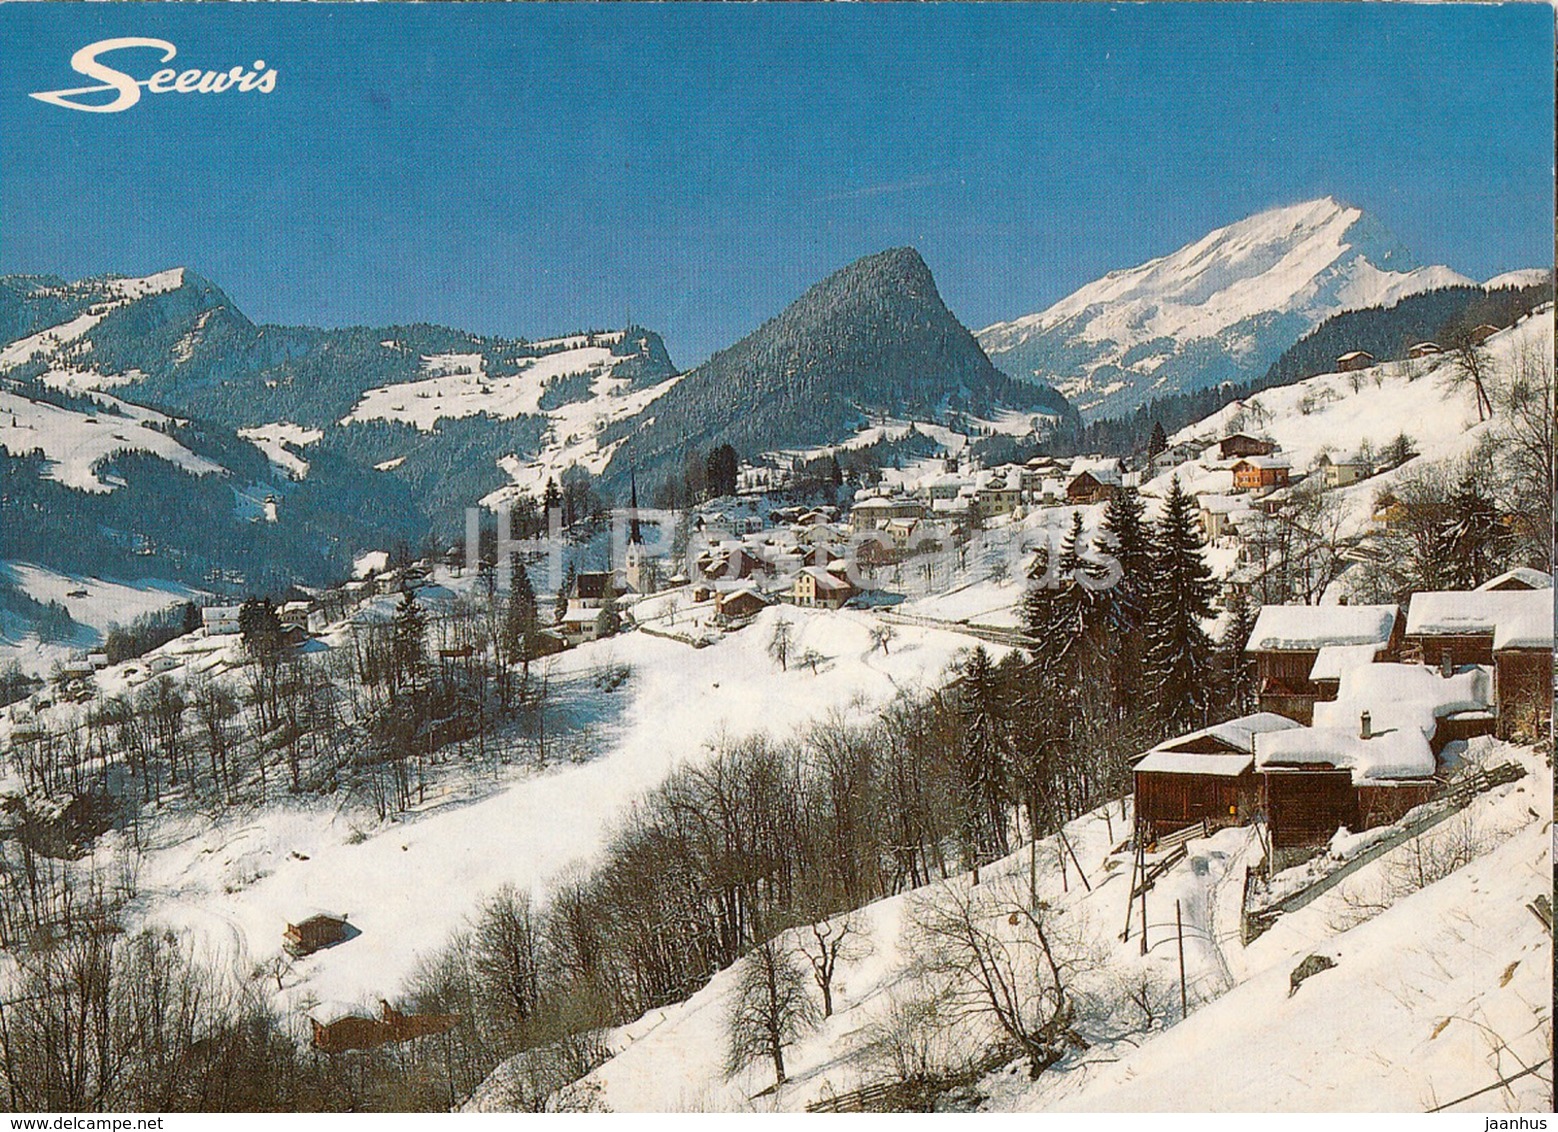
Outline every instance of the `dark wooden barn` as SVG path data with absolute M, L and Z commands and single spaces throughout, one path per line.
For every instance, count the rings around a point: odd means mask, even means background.
M 288 923 L 284 934 L 284 947 L 290 953 L 298 956 L 305 955 L 341 942 L 349 937 L 349 927 L 346 917 L 320 913 L 311 916 L 295 924 Z
M 1298 727 L 1293 720 L 1270 713 L 1257 713 L 1205 728 L 1162 743 L 1137 760 L 1134 769 L 1136 819 L 1151 839 L 1206 819 L 1213 827 L 1243 824 L 1251 820 L 1259 808 L 1259 781 L 1254 769 L 1255 735 Z
M 1306 725 L 1312 721 L 1315 702 L 1335 696 L 1339 666 L 1317 665 L 1324 650 L 1329 661 L 1340 650 L 1370 649 L 1372 660 L 1391 661 L 1400 649 L 1403 625 L 1397 605 L 1276 606 L 1262 606 L 1245 651 L 1254 664 L 1261 711 L 1281 714 Z

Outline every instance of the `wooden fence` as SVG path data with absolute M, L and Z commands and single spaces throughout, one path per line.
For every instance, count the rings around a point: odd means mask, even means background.
M 1255 898 L 1254 870 L 1246 869 L 1244 899 L 1241 911 L 1241 940 L 1246 946 L 1272 926 L 1280 915 L 1302 908 L 1364 866 L 1464 809 L 1477 796 L 1500 785 L 1516 781 L 1527 773 L 1518 763 L 1508 762 L 1460 778 L 1449 784 L 1434 800 L 1438 808 L 1404 823 L 1400 830 L 1373 844 L 1343 865 L 1303 887 L 1259 908 L 1252 906 Z
M 849 1112 L 853 1113 L 882 1112 L 931 1112 L 939 1096 L 956 1089 L 971 1086 L 990 1073 L 1008 1064 L 1021 1054 L 1015 1049 L 1005 1044 L 993 1048 L 979 1059 L 956 1073 L 927 1075 L 910 1079 L 878 1082 L 846 1093 L 829 1095 L 807 1104 L 807 1112 Z

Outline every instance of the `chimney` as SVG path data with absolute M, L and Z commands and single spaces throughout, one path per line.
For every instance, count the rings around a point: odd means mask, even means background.
M 1441 656 L 1440 669 L 1440 675 L 1445 678 L 1452 677 L 1454 668 L 1451 651 L 1444 650 Z
M 1367 711 L 1361 712 L 1360 727 L 1360 739 L 1367 740 L 1372 737 L 1372 733 L 1371 714 Z

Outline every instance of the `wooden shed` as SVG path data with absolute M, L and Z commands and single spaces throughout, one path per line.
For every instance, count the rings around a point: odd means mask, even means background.
M 1276 443 L 1268 439 L 1257 438 L 1241 433 L 1235 433 L 1223 438 L 1219 442 L 1219 451 L 1221 459 L 1229 459 L 1235 457 L 1266 456 L 1272 455 L 1276 450 Z
M 1137 821 L 1146 828 L 1148 837 L 1156 837 L 1204 819 L 1214 826 L 1245 824 L 1259 809 L 1259 781 L 1253 770 L 1255 735 L 1299 727 L 1292 719 L 1265 712 L 1237 718 L 1164 742 L 1140 757 L 1133 770 Z
M 1349 769 L 1306 768 L 1268 769 L 1262 775 L 1262 801 L 1274 850 L 1318 847 L 1327 844 L 1340 827 L 1356 828 L 1358 815 L 1358 798 Z
M 296 956 L 306 955 L 349 939 L 349 927 L 346 915 L 338 916 L 325 913 L 317 913 L 296 923 L 288 923 L 284 935 L 284 947 L 290 953 Z
M 1436 760 L 1424 731 L 1411 724 L 1375 731 L 1366 712 L 1357 731 L 1334 726 L 1308 728 L 1257 737 L 1256 765 L 1261 783 L 1261 804 L 1266 816 L 1276 868 L 1286 867 L 1294 858 L 1326 845 L 1342 827 L 1357 832 L 1394 821 L 1412 807 L 1428 800 L 1435 788 Z

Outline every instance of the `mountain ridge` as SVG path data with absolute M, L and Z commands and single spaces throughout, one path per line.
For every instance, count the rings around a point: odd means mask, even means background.
M 917 250 L 905 245 L 862 257 L 824 277 L 752 332 L 688 372 L 630 429 L 626 421 L 608 430 L 602 443 L 620 442 L 607 476 L 625 480 L 627 464 L 664 472 L 681 448 L 729 443 L 747 457 L 775 448 L 830 444 L 844 439 L 850 422 L 871 414 L 889 414 L 929 420 L 953 413 L 975 417 L 1002 411 L 1029 412 L 1054 424 L 1072 424 L 1076 418 L 1066 399 L 1045 385 L 1016 383 L 992 364 L 971 333 L 944 304 L 931 271 Z
M 1424 290 L 1473 282 L 1446 266 L 1421 266 L 1385 227 L 1364 211 L 1329 196 L 1261 212 L 1214 230 L 1168 254 L 1104 275 L 1041 311 L 984 327 L 977 336 L 995 363 L 1022 380 L 1046 379 L 1071 398 L 1088 419 L 1125 413 L 1154 396 L 1247 379 L 1264 372 L 1282 352 L 1332 314 L 1388 303 Z

